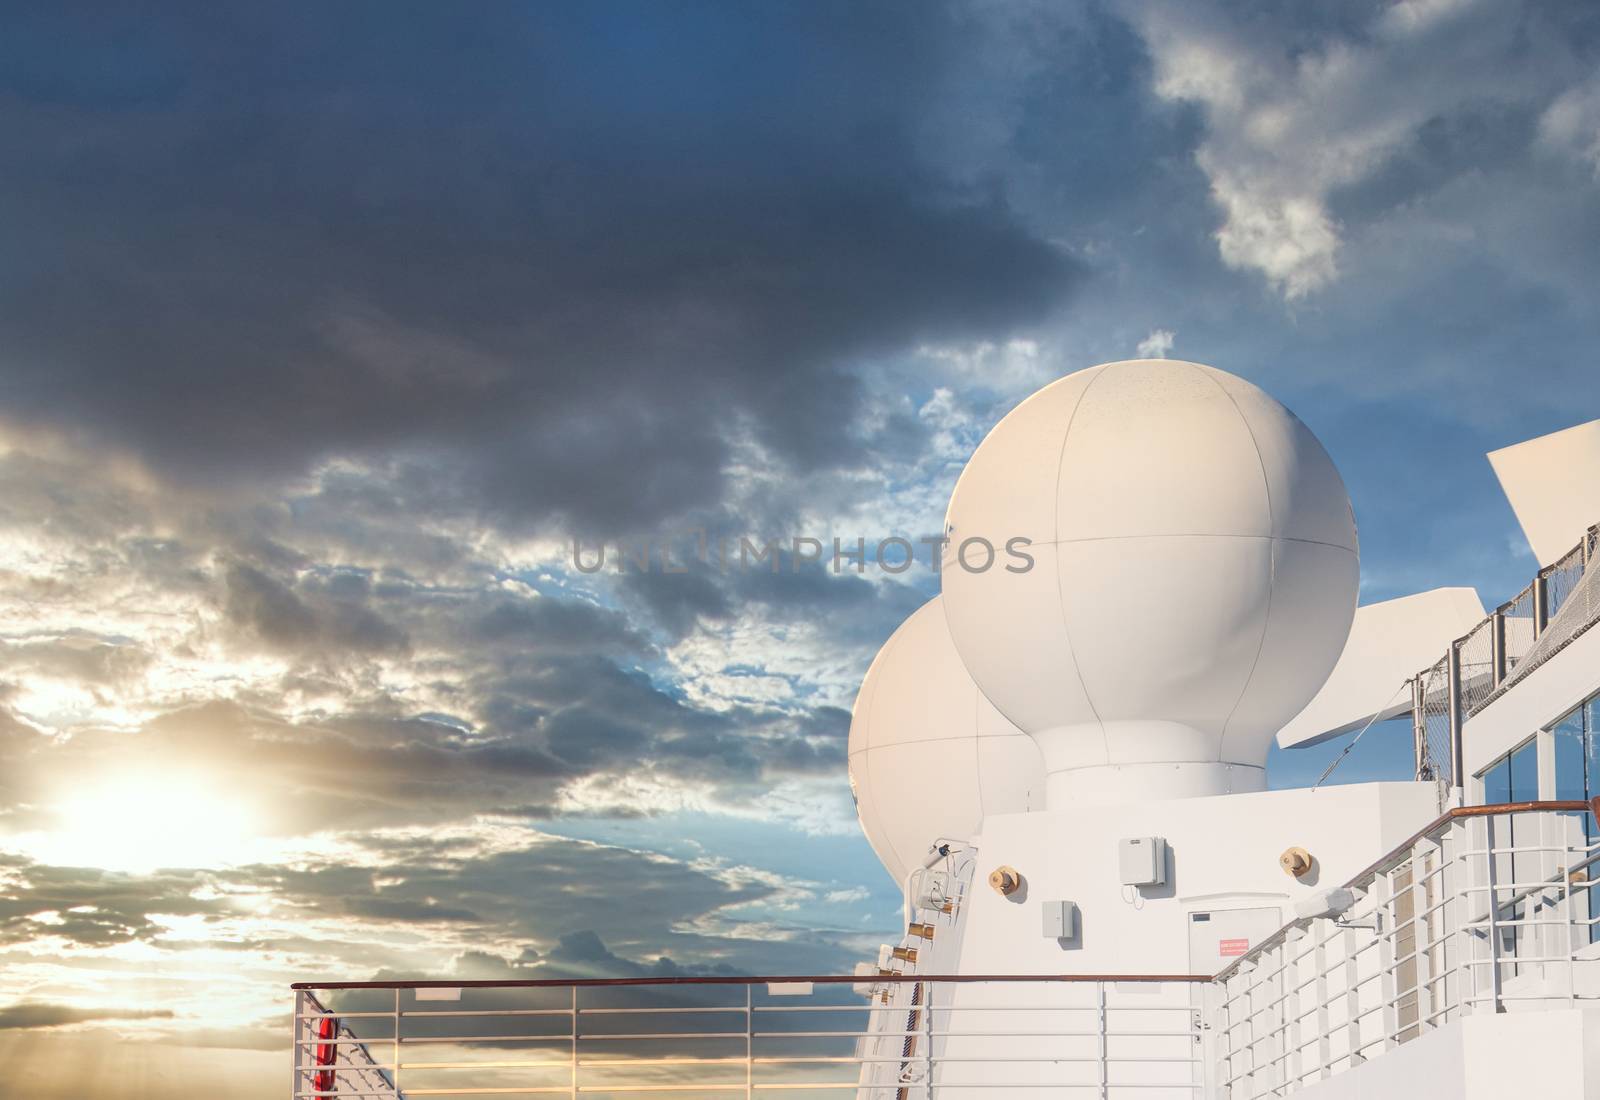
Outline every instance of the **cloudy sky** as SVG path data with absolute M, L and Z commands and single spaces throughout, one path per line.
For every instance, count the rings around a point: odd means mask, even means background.
M 931 572 L 581 573 L 570 541 L 716 535 L 914 538 L 938 532 L 953 477 L 989 425 L 1039 384 L 1093 363 L 1145 353 L 1208 361 L 1264 385 L 1311 424 L 1343 470 L 1361 527 L 1365 600 L 1471 583 L 1492 603 L 1519 589 L 1534 566 L 1483 452 L 1600 415 L 1594 347 L 1600 342 L 1600 9 L 1581 3 L 1076 4 L 952 0 L 948 3 L 381 5 L 6 6 L 0 38 L 0 877 L 0 1098 L 151 1098 L 200 1072 L 247 1100 L 282 1092 L 287 983 L 292 979 L 846 969 L 896 925 L 896 892 L 857 832 L 845 777 L 844 744 L 853 690 L 878 644 L 938 586 Z M 1347 779 L 1404 763 L 1382 735 L 1352 755 Z M 1306 782 L 1329 757 L 1275 756 L 1275 782 Z

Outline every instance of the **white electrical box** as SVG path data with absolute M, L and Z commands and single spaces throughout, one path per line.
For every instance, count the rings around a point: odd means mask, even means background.
M 1141 837 L 1121 840 L 1119 844 L 1119 863 L 1121 883 L 1126 886 L 1160 886 L 1166 884 L 1167 846 L 1165 839 L 1161 837 Z
M 938 911 L 951 901 L 951 892 L 948 872 L 942 871 L 929 871 L 923 874 L 917 884 L 915 902 L 918 908 Z
M 1043 935 L 1048 938 L 1067 939 L 1075 938 L 1076 932 L 1076 906 L 1071 900 L 1042 902 L 1043 924 Z

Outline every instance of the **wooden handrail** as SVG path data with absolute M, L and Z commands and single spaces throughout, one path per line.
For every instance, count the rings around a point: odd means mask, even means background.
M 289 988 L 298 991 L 383 989 L 424 989 L 573 988 L 641 986 L 718 985 L 740 986 L 773 983 L 807 983 L 816 984 L 938 982 L 945 983 L 1007 982 L 1029 983 L 1052 982 L 1084 983 L 1089 982 L 1149 983 L 1173 982 L 1190 983 L 1210 982 L 1211 974 L 1083 974 L 961 975 L 895 974 L 891 975 L 813 975 L 737 976 L 680 976 L 645 978 L 549 979 L 348 981 L 342 982 L 295 982 Z
M 1526 812 L 1590 812 L 1600 821 L 1600 795 L 1588 801 L 1578 800 L 1529 801 L 1458 807 L 1448 810 L 1420 829 L 1399 845 L 1346 881 L 1343 887 L 1353 890 L 1365 879 L 1381 872 L 1407 855 L 1415 843 L 1456 819 L 1487 817 Z M 1245 962 L 1265 950 L 1283 941 L 1289 929 L 1300 921 L 1295 920 L 1286 924 L 1276 932 L 1251 948 L 1247 953 L 1225 966 L 1214 976 L 1214 980 L 1222 980 L 1231 976 Z
M 1343 885 L 1353 888 L 1360 880 L 1378 872 L 1393 860 L 1402 856 L 1418 841 L 1455 819 L 1494 816 L 1510 813 L 1588 811 L 1600 819 L 1600 797 L 1588 801 L 1566 800 L 1530 801 L 1458 807 L 1448 810 L 1420 829 L 1390 851 L 1346 881 Z

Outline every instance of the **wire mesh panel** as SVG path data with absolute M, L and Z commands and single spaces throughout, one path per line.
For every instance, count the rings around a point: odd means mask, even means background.
M 1580 543 L 1557 562 L 1541 571 L 1546 581 L 1546 621 L 1554 619 L 1583 576 L 1586 562 L 1586 546 Z
M 1536 632 L 1535 619 L 1535 587 L 1530 584 L 1502 608 L 1500 612 L 1504 620 L 1505 642 L 1505 667 L 1508 672 L 1516 667 L 1534 644 Z
M 1441 780 L 1454 785 L 1453 764 L 1454 756 L 1450 728 L 1450 689 L 1447 660 L 1443 660 L 1421 675 L 1419 694 L 1420 712 L 1414 716 L 1418 726 L 1416 778 L 1420 780 Z
M 1495 621 L 1492 615 L 1481 622 L 1466 636 L 1456 644 L 1459 662 L 1459 685 L 1463 713 L 1469 713 L 1488 699 L 1495 689 L 1493 642 Z

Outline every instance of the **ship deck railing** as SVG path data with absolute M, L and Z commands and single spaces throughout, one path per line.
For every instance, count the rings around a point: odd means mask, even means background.
M 1600 875 L 1594 802 L 1544 801 L 1455 808 L 1345 884 L 1357 900 L 1342 913 L 1294 921 L 1219 973 L 1207 989 L 1206 1018 L 1215 1046 L 1215 1095 L 1230 1100 L 1283 1095 L 1359 1066 L 1464 1016 L 1554 1009 L 1600 1003 L 1600 898 L 1592 881 Z
M 1205 1096 L 1199 988 L 1210 980 L 1206 975 L 888 975 L 310 983 L 295 985 L 294 1099 L 631 1095 L 857 1096 L 859 1100 L 909 1100 L 913 1097 L 980 1097 L 998 1090 L 1035 1090 L 1033 1095 L 1118 1095 Z M 334 1048 L 316 1037 L 328 1016 L 342 1036 Z M 345 1058 L 359 1047 L 366 1077 L 355 1080 Z
M 1354 901 L 1341 912 L 1291 921 L 1215 976 L 1187 974 L 956 975 L 915 972 L 940 957 L 932 949 L 854 976 L 688 976 L 300 983 L 295 986 L 293 1099 L 631 1095 L 856 1096 L 856 1100 L 963 1100 L 988 1095 L 1238 1099 L 1283 1095 L 1353 1069 L 1467 1016 L 1566 1008 L 1600 1003 L 1600 834 L 1593 802 L 1539 801 L 1451 809 L 1342 885 Z M 923 916 L 952 936 L 959 906 Z
M 1544 566 L 1516 596 L 1502 604 L 1461 637 L 1454 640 L 1436 663 L 1411 678 L 1415 778 L 1463 786 L 1462 730 L 1467 722 L 1600 622 L 1600 570 L 1591 569 L 1600 550 L 1600 524 L 1590 526 L 1580 542 L 1554 562 Z

